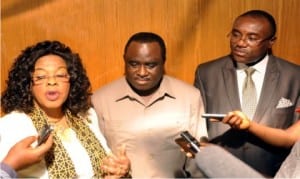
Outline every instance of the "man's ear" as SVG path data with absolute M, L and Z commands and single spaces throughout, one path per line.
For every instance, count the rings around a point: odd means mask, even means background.
M 269 43 L 268 46 L 268 54 L 273 54 L 272 47 L 275 42 L 277 39 L 277 37 L 275 36 L 271 38 L 268 42 Z
M 271 48 L 273 44 L 274 44 L 277 39 L 277 37 L 276 36 L 272 37 L 269 41 L 269 48 Z

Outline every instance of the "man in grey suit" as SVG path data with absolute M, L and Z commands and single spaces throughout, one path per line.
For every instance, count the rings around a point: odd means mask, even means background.
M 203 98 L 205 109 L 207 113 L 227 113 L 234 110 L 242 110 L 243 112 L 254 111 L 246 113 L 254 122 L 276 128 L 286 128 L 293 124 L 298 119 L 294 113 L 296 106 L 300 106 L 300 66 L 288 62 L 272 55 L 271 48 L 276 39 L 276 24 L 274 18 L 269 13 L 259 10 L 251 10 L 237 17 L 229 34 L 231 51 L 230 55 L 225 56 L 198 66 L 196 72 L 194 85 L 200 89 Z M 290 149 L 281 148 L 272 146 L 266 143 L 261 139 L 246 131 L 241 131 L 232 129 L 227 125 L 220 123 L 208 121 L 208 133 L 210 142 L 221 145 L 234 155 L 252 167 L 266 176 L 274 176 Z M 250 67 L 253 69 L 254 73 L 247 75 L 244 70 Z M 249 87 L 251 81 L 251 93 L 246 96 L 247 83 Z M 249 82 L 245 80 L 248 75 Z M 248 106 L 246 106 L 251 104 L 250 110 Z

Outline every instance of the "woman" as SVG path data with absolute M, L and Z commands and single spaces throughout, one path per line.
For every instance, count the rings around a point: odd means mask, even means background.
M 19 177 L 60 178 L 67 178 L 82 177 L 86 178 L 97 177 L 102 177 L 106 174 L 112 175 L 118 177 L 125 175 L 129 169 L 130 163 L 123 149 L 122 154 L 107 159 L 107 155 L 110 151 L 103 136 L 98 127 L 97 115 L 91 107 L 90 99 L 91 91 L 90 93 L 91 86 L 78 54 L 73 53 L 70 48 L 57 41 L 45 41 L 36 44 L 25 49 L 16 59 L 9 73 L 7 84 L 7 88 L 3 93 L 1 100 L 1 105 L 4 112 L 7 113 L 0 121 L 0 159 L 2 159 L 9 149 L 18 141 L 26 136 L 35 135 L 47 124 L 53 126 L 53 145 L 43 161 L 19 171 L 18 172 Z

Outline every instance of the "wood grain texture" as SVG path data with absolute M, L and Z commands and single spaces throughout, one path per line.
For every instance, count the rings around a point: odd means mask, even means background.
M 254 9 L 261 9 L 269 11 L 275 17 L 278 26 L 277 41 L 274 46 L 273 50 L 275 54 L 296 64 L 300 64 L 300 26 L 300 0 L 274 0 L 270 1 L 254 0 L 46 0 L 3 0 L 1 6 L 1 92 L 4 89 L 8 71 L 15 57 L 27 46 L 46 39 L 61 41 L 71 47 L 74 51 L 79 53 L 88 72 L 94 90 L 123 75 L 124 68 L 122 56 L 125 43 L 132 34 L 139 31 L 150 31 L 160 34 L 164 39 L 167 45 L 167 55 L 166 72 L 191 84 L 193 83 L 195 69 L 197 65 L 229 53 L 229 42 L 226 36 L 230 29 L 235 17 L 247 10 Z

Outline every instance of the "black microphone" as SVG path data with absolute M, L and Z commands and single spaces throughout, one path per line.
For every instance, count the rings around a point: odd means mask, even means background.
M 224 149 L 216 145 L 211 144 L 207 146 L 200 148 L 200 152 L 197 153 L 195 157 L 196 163 L 199 169 L 209 178 L 246 178 L 244 177 L 251 178 L 265 178 L 264 176 L 231 154 Z

